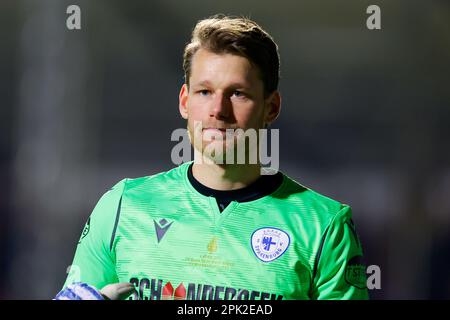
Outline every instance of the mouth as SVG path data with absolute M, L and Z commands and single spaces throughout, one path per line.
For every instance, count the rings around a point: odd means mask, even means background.
M 216 139 L 220 137 L 221 137 L 221 140 L 225 140 L 227 136 L 227 134 L 226 130 L 231 128 L 221 128 L 211 127 L 209 128 L 203 128 L 202 133 L 203 136 L 207 138 L 205 139 L 211 139 L 212 137 L 216 137 Z
M 211 130 L 218 131 L 226 132 L 227 128 L 216 128 L 213 127 L 209 128 L 203 128 L 203 131 Z
M 225 136 L 226 134 L 226 129 L 224 128 L 205 128 L 202 130 L 205 135 L 206 132 L 206 134 L 214 136 L 215 135 Z

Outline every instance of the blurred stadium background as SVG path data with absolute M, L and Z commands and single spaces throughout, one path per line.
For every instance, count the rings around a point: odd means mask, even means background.
M 450 2 L 445 0 L 421 1 L 416 0 L 276 1 L 190 1 L 164 0 L 154 1 L 84 0 L 1 0 L 0 5 L 0 232 L 0 299 L 50 299 L 61 289 L 84 223 L 100 196 L 121 178 L 148 175 L 171 168 L 170 151 L 176 143 L 170 141 L 171 131 L 186 126 L 177 111 L 178 90 L 183 82 L 182 50 L 196 21 L 215 13 L 246 15 L 256 20 L 273 35 L 280 48 L 283 107 L 281 115 L 274 127 L 280 129 L 281 170 L 303 184 L 352 206 L 356 225 L 364 246 L 366 263 L 380 265 L 382 289 L 370 291 L 372 299 L 450 299 Z M 380 5 L 382 13 L 382 30 L 372 32 L 366 28 L 366 8 L 371 4 Z M 82 31 L 69 31 L 66 27 L 66 7 L 74 3 L 81 7 Z

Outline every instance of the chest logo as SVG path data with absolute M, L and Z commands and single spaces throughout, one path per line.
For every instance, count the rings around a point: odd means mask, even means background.
M 207 247 L 209 253 L 212 254 L 216 252 L 217 250 L 217 237 L 214 237 L 209 243 Z
M 157 237 L 158 243 L 160 242 L 170 227 L 172 225 L 173 221 L 169 223 L 166 219 L 163 218 L 158 221 L 154 220 L 155 229 Z
M 283 255 L 288 248 L 290 243 L 290 238 L 288 234 L 284 231 L 276 228 L 270 227 L 264 227 L 254 231 L 251 237 L 251 244 L 253 251 L 257 258 L 264 262 L 269 262 L 273 261 Z

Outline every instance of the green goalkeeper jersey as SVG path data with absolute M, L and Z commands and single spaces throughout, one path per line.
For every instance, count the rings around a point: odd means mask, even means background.
M 299 184 L 283 174 L 283 181 L 275 192 L 253 201 L 243 202 L 232 201 L 221 213 L 214 198 L 203 195 L 194 188 L 187 177 L 187 171 L 190 163 L 185 163 L 169 171 L 142 178 L 122 180 L 102 196 L 88 220 L 79 241 L 72 266 L 64 286 L 76 281 L 85 282 L 99 288 L 115 282 L 132 282 L 137 290 L 129 299 L 247 300 L 312 299 L 368 299 L 365 267 L 362 261 L 362 248 L 351 219 L 350 207 L 319 194 Z

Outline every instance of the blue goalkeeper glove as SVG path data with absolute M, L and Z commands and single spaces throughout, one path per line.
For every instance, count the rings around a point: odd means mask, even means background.
M 80 282 L 75 282 L 65 288 L 59 292 L 53 300 L 121 300 L 126 298 L 135 290 L 134 286 L 130 283 L 116 283 L 108 285 L 103 288 L 99 290 L 93 286 Z

